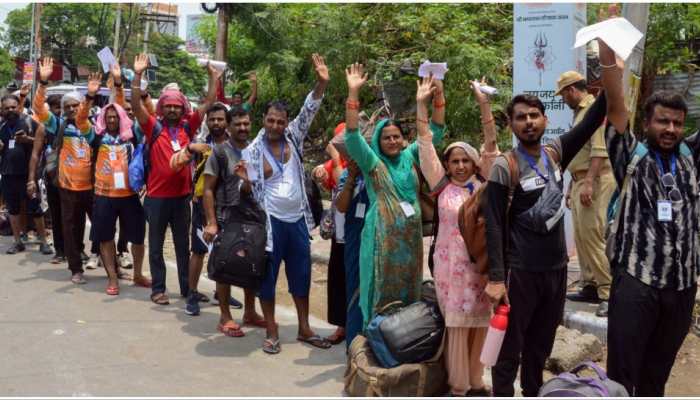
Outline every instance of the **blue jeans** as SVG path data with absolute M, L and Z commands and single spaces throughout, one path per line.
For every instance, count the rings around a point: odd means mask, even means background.
M 181 296 L 187 296 L 189 289 L 188 285 L 189 243 L 189 229 L 191 214 L 189 196 L 170 198 L 153 198 L 147 196 L 144 201 L 144 207 L 148 224 L 148 252 L 150 271 L 152 278 L 152 294 L 166 293 L 166 268 L 163 253 L 163 249 L 166 230 L 169 224 L 171 229 L 173 242 L 175 250 L 180 292 Z

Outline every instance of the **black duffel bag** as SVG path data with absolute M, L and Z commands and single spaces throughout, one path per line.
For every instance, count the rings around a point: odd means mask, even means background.
M 222 228 L 214 241 L 208 264 L 208 277 L 218 283 L 228 284 L 244 288 L 258 289 L 265 275 L 266 269 L 266 256 L 265 249 L 267 238 L 264 214 L 261 218 L 227 218 L 228 222 Z
M 429 302 L 419 301 L 384 316 L 378 327 L 387 350 L 399 364 L 420 363 L 433 357 L 439 349 L 445 332 L 445 323 L 437 304 Z

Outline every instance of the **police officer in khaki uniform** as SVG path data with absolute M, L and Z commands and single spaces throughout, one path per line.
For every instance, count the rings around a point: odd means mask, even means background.
M 581 288 L 578 292 L 567 295 L 568 300 L 600 303 L 596 315 L 606 318 L 611 278 L 609 263 L 605 253 L 605 234 L 607 223 L 607 208 L 616 186 L 611 165 L 608 159 L 603 126 L 601 126 L 567 167 L 573 179 L 567 197 L 571 209 L 574 228 L 574 235 L 581 271 Z M 563 100 L 574 112 L 574 125 L 580 122 L 595 98 L 587 92 L 585 78 L 576 71 L 567 71 L 560 75 L 555 94 L 562 96 Z

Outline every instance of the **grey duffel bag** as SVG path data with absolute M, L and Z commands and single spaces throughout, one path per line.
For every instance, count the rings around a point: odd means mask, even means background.
M 606 372 L 596 364 L 592 362 L 583 362 L 569 372 L 562 373 L 546 382 L 540 389 L 538 396 L 541 397 L 628 397 L 629 395 L 626 389 L 619 383 L 608 378 Z M 579 376 L 579 372 L 587 367 L 596 373 L 597 377 L 589 377 Z

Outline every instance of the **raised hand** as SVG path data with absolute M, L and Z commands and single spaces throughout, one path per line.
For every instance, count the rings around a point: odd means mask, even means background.
M 255 70 L 248 75 L 248 79 L 252 82 L 250 83 L 256 83 L 257 81 L 257 76 Z
M 96 73 L 90 73 L 88 78 L 87 91 L 88 95 L 93 96 L 96 94 L 100 87 L 102 78 L 102 74 L 98 72 L 94 72 Z
M 249 178 L 247 173 L 246 162 L 245 160 L 240 160 L 234 167 L 234 173 L 241 179 L 246 183 L 249 183 Z
M 329 73 L 328 69 L 322 56 L 316 53 L 312 53 L 312 60 L 313 66 L 317 76 L 317 81 L 322 82 L 327 82 L 330 80 Z
M 134 70 L 135 74 L 141 74 L 145 71 L 148 66 L 149 60 L 148 61 L 148 56 L 144 53 L 137 55 L 134 62 Z
M 212 77 L 215 81 L 217 80 L 223 75 L 224 69 L 218 69 L 214 67 L 211 63 L 208 63 L 207 66 L 208 73 L 210 77 Z
M 40 63 L 39 66 L 40 81 L 47 81 L 51 75 L 53 71 L 53 59 L 49 57 L 45 57 Z
M 434 93 L 437 89 L 434 84 L 434 79 L 432 75 L 422 78 L 422 80 L 417 81 L 417 86 L 416 99 L 417 103 L 421 103 L 426 104 L 431 100 Z
M 487 85 L 487 83 L 485 77 L 482 77 L 481 81 L 480 82 L 476 80 L 470 81 L 471 87 L 472 87 L 475 98 L 479 104 L 490 101 L 489 100 L 488 95 L 487 95 L 480 90 L 481 85 Z
M 346 71 L 346 78 L 349 91 L 357 91 L 367 82 L 368 76 L 364 69 L 363 65 L 358 63 L 353 63 Z
M 117 85 L 121 83 L 121 69 L 118 63 L 114 62 L 110 67 L 110 72 L 114 81 Z
M 20 91 L 20 97 L 26 98 L 29 93 L 31 89 L 31 84 L 29 83 L 25 83 L 21 86 Z

